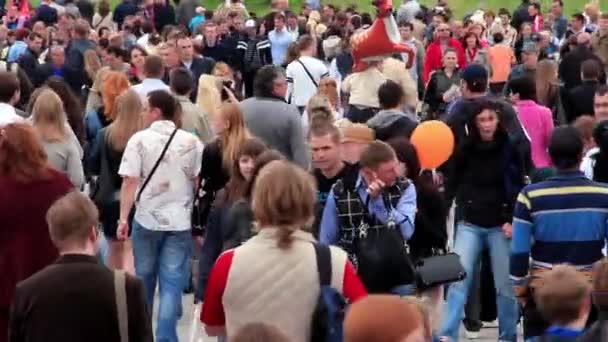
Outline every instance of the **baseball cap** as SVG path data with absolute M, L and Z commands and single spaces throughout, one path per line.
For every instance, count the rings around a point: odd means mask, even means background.
M 255 20 L 251 19 L 250 19 L 245 22 L 245 28 L 254 28 L 256 27 L 256 23 Z

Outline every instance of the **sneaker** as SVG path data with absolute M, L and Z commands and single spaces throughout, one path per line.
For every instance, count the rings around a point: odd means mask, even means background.
M 497 320 L 493 320 L 495 321 L 487 322 L 483 322 L 483 328 L 497 328 L 499 325 Z
M 465 329 L 465 338 L 471 340 L 480 338 L 479 337 L 479 331 L 470 331 Z

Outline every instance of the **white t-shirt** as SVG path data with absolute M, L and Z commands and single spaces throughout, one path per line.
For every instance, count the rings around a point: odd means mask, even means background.
M 203 146 L 196 136 L 180 129 L 176 133 L 156 171 L 143 191 L 140 199 L 136 206 L 135 220 L 149 230 L 162 231 L 182 231 L 191 229 L 191 212 L 194 198 L 195 180 L 200 172 Z M 175 127 L 175 123 L 165 120 L 153 122 L 150 127 L 133 135 L 127 144 L 118 173 L 122 176 L 138 178 L 141 186 L 156 162 Z
M 23 118 L 21 116 L 17 115 L 15 110 L 14 107 L 8 104 L 4 103 L 0 103 L 0 127 L 8 125 L 14 123 L 18 123 L 25 122 Z
M 599 148 L 595 147 L 595 148 L 590 149 L 585 155 L 580 165 L 580 169 L 588 179 L 593 180 L 594 174 L 595 159 L 594 156 L 595 154 L 599 153 Z
M 319 83 L 322 77 L 330 75 L 329 74 L 327 67 L 321 60 L 307 56 L 302 56 L 297 60 L 292 62 L 287 66 L 286 73 L 288 85 L 287 101 L 299 107 L 306 106 L 311 97 L 312 97 L 317 93 Z M 311 78 L 306 72 L 303 66 L 304 65 L 316 83 L 316 86 L 313 82 Z
M 140 97 L 143 104 L 147 103 L 147 97 L 150 92 L 157 90 L 164 90 L 168 92 L 170 91 L 170 87 L 163 82 L 162 80 L 158 79 L 149 78 L 145 78 L 140 84 L 135 85 L 131 87 Z

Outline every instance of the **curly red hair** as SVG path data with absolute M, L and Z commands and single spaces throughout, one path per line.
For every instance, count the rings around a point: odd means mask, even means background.
M 27 183 L 41 179 L 48 179 L 51 175 L 51 167 L 48 163 L 46 154 L 32 126 L 24 123 L 15 123 L 0 128 L 0 177 L 7 177 L 23 183 Z

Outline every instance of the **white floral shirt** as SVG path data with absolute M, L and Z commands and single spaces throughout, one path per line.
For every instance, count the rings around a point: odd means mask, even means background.
M 183 231 L 191 228 L 191 214 L 195 188 L 195 180 L 200 171 L 203 145 L 194 135 L 182 130 L 178 130 L 161 162 L 143 192 L 139 201 L 136 205 L 135 220 L 147 229 L 161 231 Z M 170 136 L 175 129 L 175 124 L 170 121 L 163 120 L 154 122 L 149 128 L 137 133 L 128 141 L 119 170 L 119 174 L 124 177 L 135 177 L 139 179 L 141 186 L 155 164 Z

